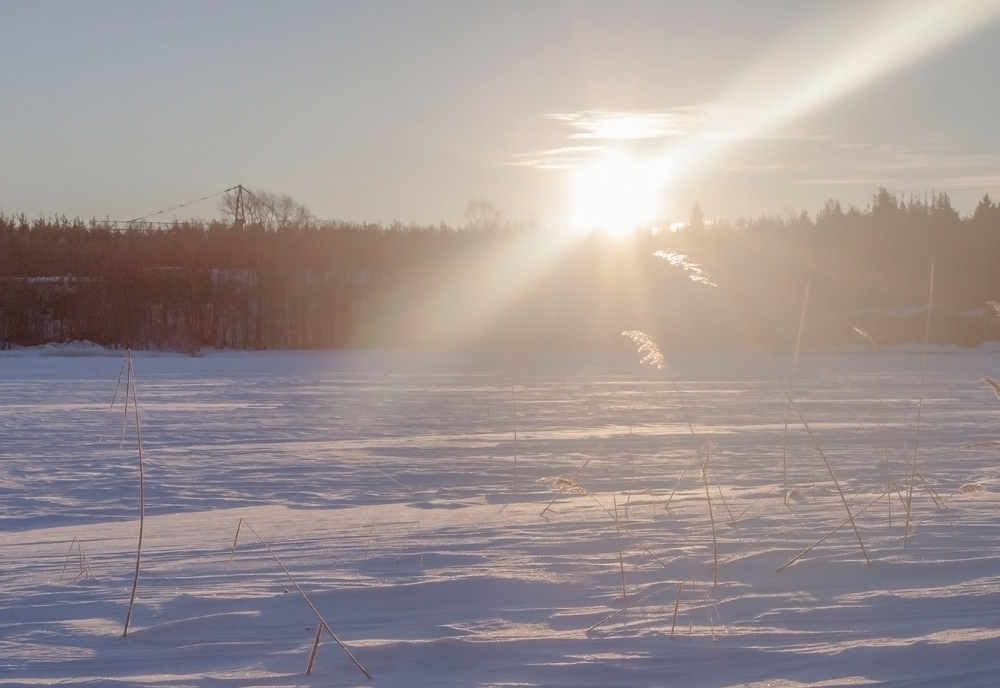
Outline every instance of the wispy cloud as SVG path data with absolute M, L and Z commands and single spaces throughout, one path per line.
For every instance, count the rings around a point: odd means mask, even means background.
M 848 175 L 840 176 L 820 177 L 800 180 L 798 183 L 806 185 L 860 186 L 871 188 L 878 186 L 895 187 L 907 187 L 919 189 L 949 189 L 980 190 L 993 191 L 1000 187 L 1000 174 L 984 175 L 929 176 L 911 175 L 906 177 L 894 176 L 885 176 L 869 177 L 861 176 L 853 177 Z
M 564 170 L 575 169 L 580 165 L 592 159 L 594 153 L 603 149 L 601 146 L 568 146 L 552 149 L 515 155 L 512 160 L 502 163 L 507 165 L 531 167 L 536 169 L 557 170 Z
M 736 172 L 771 172 L 776 171 L 807 170 L 811 169 L 815 166 L 805 161 L 788 161 L 763 164 L 731 165 L 720 167 L 721 171 L 729 173 Z
M 860 163 L 865 169 L 876 170 L 887 170 L 906 169 L 913 170 L 936 169 L 967 169 L 981 167 L 995 167 L 998 159 L 993 155 L 977 153 L 956 152 L 954 145 L 948 142 L 937 141 L 920 144 L 881 144 L 868 146 L 866 151 L 854 151 L 853 158 L 861 158 Z
M 555 113 L 544 116 L 563 123 L 576 131 L 568 135 L 568 139 L 587 139 L 605 141 L 620 141 L 652 139 L 668 139 L 693 136 L 708 139 L 790 139 L 824 141 L 829 140 L 830 135 L 826 133 L 786 127 L 763 130 L 748 130 L 744 124 L 762 115 L 754 110 L 712 103 L 657 110 L 613 111 L 596 109 L 570 113 Z
M 798 181 L 799 184 L 812 185 L 833 185 L 848 186 L 855 185 L 869 187 L 894 185 L 901 180 L 883 177 L 855 177 L 845 176 L 843 177 L 832 177 L 804 179 Z
M 947 186 L 954 188 L 977 189 L 996 189 L 1000 188 L 1000 174 L 992 174 L 973 176 L 956 176 L 947 178 Z M 946 185 L 942 182 L 941 186 Z
M 689 106 L 669 110 L 653 111 L 624 111 L 590 110 L 572 113 L 556 113 L 545 115 L 550 119 L 561 122 L 576 130 L 567 138 L 574 139 L 620 140 L 661 139 L 691 134 L 704 124 L 704 108 L 700 106 Z
M 828 133 L 803 129 L 779 128 L 768 130 L 753 130 L 743 126 L 743 122 L 754 119 L 757 115 L 748 111 L 711 104 L 699 104 L 660 110 L 636 110 L 632 111 L 595 109 L 568 113 L 550 113 L 544 117 L 564 124 L 568 130 L 564 138 L 568 141 L 593 141 L 593 145 L 577 146 L 573 145 L 514 155 L 512 160 L 504 164 L 555 170 L 575 169 L 591 161 L 604 150 L 625 143 L 667 144 L 682 141 L 714 141 L 743 139 L 774 140 L 828 141 L 831 137 Z
M 800 184 L 864 185 L 914 185 L 943 188 L 980 188 L 1000 185 L 1000 175 L 996 171 L 1000 165 L 1000 155 L 987 153 L 970 153 L 960 150 L 957 143 L 941 140 L 910 144 L 893 143 L 889 144 L 831 144 L 826 153 L 818 155 L 811 166 L 818 175 L 798 180 Z

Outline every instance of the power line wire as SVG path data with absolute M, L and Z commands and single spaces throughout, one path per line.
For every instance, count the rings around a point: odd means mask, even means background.
M 276 217 L 281 216 L 281 214 L 272 206 L 258 197 L 245 187 L 242 187 L 244 192 L 258 201 L 262 205 L 271 211 Z
M 191 205 L 237 189 L 239 185 L 214 193 L 201 198 L 178 205 L 127 221 L 111 221 L 117 224 L 128 224 L 145 221 L 147 218 L 155 216 Z

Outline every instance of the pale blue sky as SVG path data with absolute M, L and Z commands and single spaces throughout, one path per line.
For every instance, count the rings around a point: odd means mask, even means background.
M 0 211 L 129 219 L 241 183 L 295 197 L 324 219 L 459 223 L 467 201 L 487 197 L 509 217 L 559 223 L 566 218 L 573 172 L 615 146 L 640 156 L 667 155 L 675 161 L 657 199 L 659 217 L 684 220 L 696 200 L 709 218 L 818 209 L 828 197 L 863 206 L 879 185 L 905 195 L 946 190 L 965 213 L 985 191 L 1000 198 L 1000 7 L 995 0 L 876 2 L 821 1 L 588 2 L 60 2 L 0 0 Z M 629 116 L 639 121 L 640 134 L 601 133 Z M 176 213 L 216 216 L 213 203 Z

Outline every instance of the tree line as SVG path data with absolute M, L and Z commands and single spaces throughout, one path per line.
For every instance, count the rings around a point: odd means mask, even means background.
M 107 222 L 0 215 L 0 347 L 27 346 L 56 341 L 89 340 L 105 346 L 195 351 L 200 348 L 273 349 L 383 347 L 490 347 L 505 343 L 527 350 L 610 349 L 628 344 L 618 336 L 624 329 L 644 329 L 668 347 L 694 349 L 739 341 L 744 335 L 733 304 L 765 345 L 787 348 L 794 341 L 806 285 L 811 284 L 807 336 L 814 344 L 858 343 L 852 324 L 862 325 L 882 344 L 922 336 L 930 285 L 930 265 L 934 264 L 933 340 L 971 345 L 1000 336 L 989 302 L 1000 298 L 1000 209 L 987 195 L 966 218 L 957 213 L 946 194 L 904 200 L 881 188 L 863 210 L 830 201 L 817 215 L 765 216 L 707 224 L 697 209 L 686 227 L 675 232 L 643 229 L 623 241 L 596 234 L 578 238 L 528 225 L 503 224 L 493 208 L 478 204 L 467 227 L 360 224 L 316 221 L 304 208 L 285 202 L 280 222 L 265 213 L 249 217 L 241 227 L 229 222 L 177 222 L 165 226 L 139 223 L 125 228 Z M 694 283 L 652 253 L 677 248 L 703 264 L 719 288 Z

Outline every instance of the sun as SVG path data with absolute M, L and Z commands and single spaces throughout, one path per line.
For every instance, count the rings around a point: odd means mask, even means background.
M 642 158 L 624 149 L 609 149 L 588 164 L 573 171 L 569 181 L 570 200 L 569 224 L 578 231 L 600 230 L 618 238 L 631 233 L 637 227 L 653 223 L 662 218 L 666 183 L 665 164 L 655 157 Z

